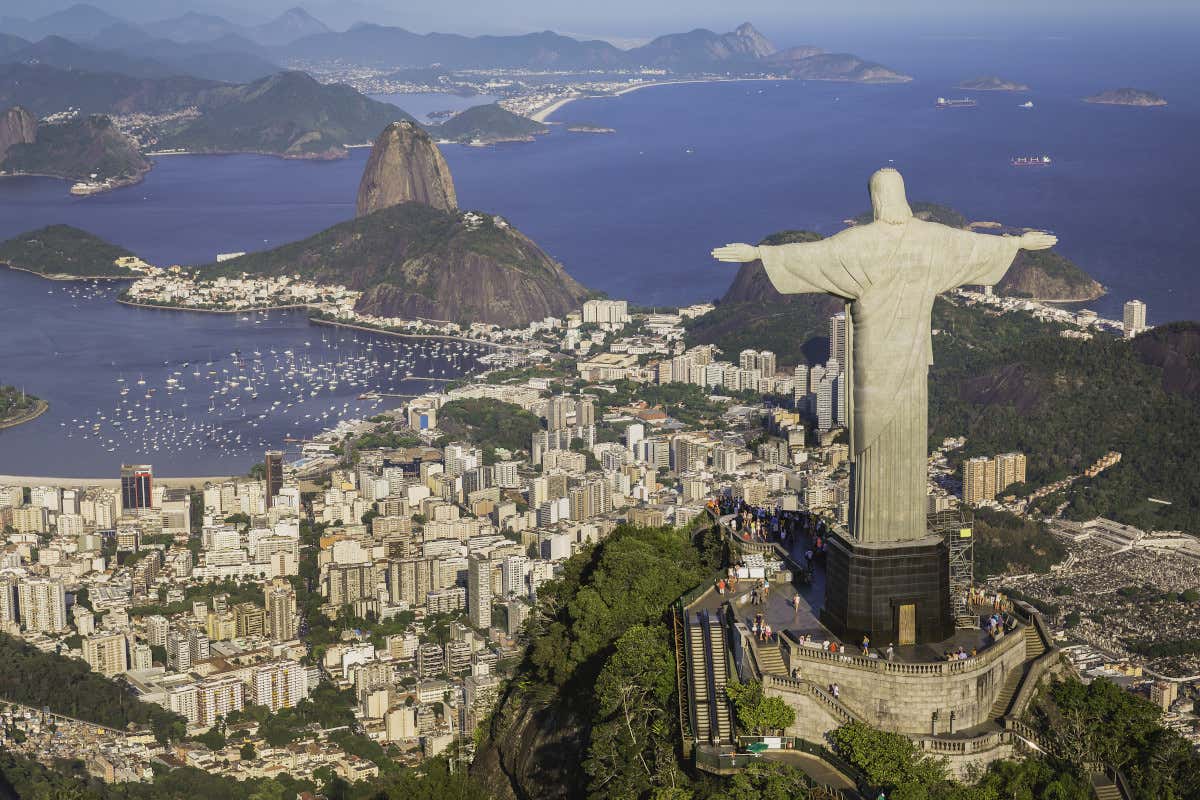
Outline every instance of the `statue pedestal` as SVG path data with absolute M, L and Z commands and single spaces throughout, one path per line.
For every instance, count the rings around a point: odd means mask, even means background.
M 949 594 L 949 554 L 944 539 L 934 535 L 898 543 L 864 544 L 833 534 L 828 537 L 824 607 L 821 614 L 821 622 L 851 646 L 859 644 L 864 634 L 869 636 L 873 647 L 885 648 L 889 642 L 898 645 L 938 642 L 950 638 L 955 633 Z

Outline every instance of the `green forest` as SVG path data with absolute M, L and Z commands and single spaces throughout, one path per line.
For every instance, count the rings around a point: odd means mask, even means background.
M 68 225 L 58 224 L 21 234 L 0 243 L 0 263 L 41 274 L 81 276 L 120 277 L 134 275 L 128 269 L 115 265 L 118 258 L 134 256 L 131 252 L 80 229 Z
M 38 708 L 47 707 L 54 712 L 121 730 L 130 725 L 152 729 L 160 741 L 182 738 L 185 722 L 183 718 L 156 705 L 140 701 L 121 685 L 92 671 L 86 663 L 40 651 L 21 640 L 6 634 L 0 634 L 0 701 L 14 702 Z

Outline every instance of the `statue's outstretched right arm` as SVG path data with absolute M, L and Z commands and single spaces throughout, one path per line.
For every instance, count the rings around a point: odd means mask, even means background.
M 756 246 L 738 243 L 717 248 L 712 251 L 713 257 L 723 262 L 742 263 L 760 260 L 775 288 L 782 293 L 826 293 L 850 299 L 857 297 L 862 289 L 860 282 L 849 272 L 838 254 L 838 246 L 834 237 L 813 242 L 796 243 L 773 246 L 765 245 Z

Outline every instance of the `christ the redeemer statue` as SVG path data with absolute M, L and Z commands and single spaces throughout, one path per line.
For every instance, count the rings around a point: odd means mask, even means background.
M 729 245 L 715 249 L 712 256 L 727 263 L 761 260 L 775 288 L 782 293 L 828 293 L 848 301 L 849 364 L 852 468 L 850 533 L 861 544 L 909 542 L 926 536 L 928 436 L 928 369 L 932 362 L 931 313 L 936 295 L 966 284 L 994 285 L 1005 275 L 1019 249 L 1040 250 L 1054 246 L 1055 236 L 1034 231 L 1018 237 L 980 234 L 916 219 L 907 203 L 902 175 L 892 169 L 881 169 L 869 179 L 874 223 L 849 228 L 822 241 L 776 246 Z

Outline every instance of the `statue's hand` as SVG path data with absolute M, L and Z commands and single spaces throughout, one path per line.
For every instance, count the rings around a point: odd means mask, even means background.
M 1034 231 L 1023 234 L 1020 238 L 1020 245 L 1021 249 L 1033 251 L 1050 249 L 1058 242 L 1057 237 L 1052 234 L 1038 231 Z
M 758 260 L 760 256 L 758 247 L 741 243 L 734 243 L 721 247 L 715 248 L 712 252 L 712 256 L 719 261 L 733 263 L 743 263 Z

